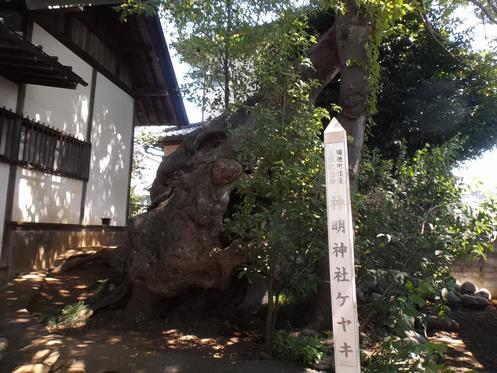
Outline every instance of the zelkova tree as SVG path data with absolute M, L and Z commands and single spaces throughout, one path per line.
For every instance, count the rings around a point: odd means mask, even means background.
M 259 258 L 270 281 L 276 279 L 291 285 L 291 280 L 319 261 L 320 285 L 313 319 L 315 328 L 322 328 L 331 309 L 326 304 L 330 294 L 326 286 L 326 264 L 322 249 L 326 240 L 318 226 L 324 227 L 321 149 L 319 141 L 320 121 L 326 114 L 313 107 L 321 91 L 333 81 L 340 87 L 336 104 L 338 119 L 348 132 L 349 168 L 352 188 L 357 178 L 369 115 L 375 110 L 380 77 L 378 54 L 384 32 L 409 12 L 419 16 L 419 22 L 427 22 L 425 5 L 399 0 L 369 0 L 314 3 L 306 9 L 300 9 L 291 2 L 216 0 L 164 2 L 154 0 L 150 2 L 128 2 L 123 7 L 124 14 L 161 8 L 184 30 L 202 30 L 195 40 L 203 54 L 207 38 L 214 38 L 218 47 L 213 54 L 221 57 L 222 73 L 210 74 L 220 76 L 222 94 L 217 101 L 223 113 L 189 136 L 173 154 L 162 161 L 150 192 L 152 203 L 148 212 L 137 217 L 130 225 L 129 241 L 115 253 L 103 251 L 97 255 L 110 258 L 123 271 L 123 283 L 109 297 L 93 305 L 94 310 L 117 301 L 130 290 L 131 296 L 127 307 L 130 312 L 153 312 L 161 299 L 177 296 L 192 288 L 225 289 L 231 285 L 239 267 Z M 329 11 L 331 26 L 316 38 L 306 25 L 304 13 L 316 10 Z M 247 64 L 243 66 L 238 42 L 255 29 L 259 33 L 252 41 L 253 51 Z M 274 282 L 269 284 L 273 295 L 277 295 L 282 286 Z M 86 259 L 78 258 L 66 263 L 62 268 L 69 268 Z M 268 317 L 269 330 L 274 326 L 274 309 Z M 296 232 L 290 240 L 284 240 L 285 230 Z M 226 217 L 234 218 L 229 227 L 224 224 Z M 237 70 L 247 74 L 238 81 Z M 285 267 L 292 269 L 282 274 L 282 259 Z M 293 255 L 284 255 L 289 247 Z M 232 194 L 238 181 L 237 195 Z M 217 18 L 207 18 L 214 13 Z
M 287 142 L 287 147 L 298 144 L 307 126 L 312 127 L 307 138 L 313 145 L 311 157 L 321 157 L 318 126 L 310 124 L 319 122 L 319 113 L 314 113 L 312 106 L 322 89 L 340 74 L 339 119 L 349 133 L 351 174 L 354 179 L 358 171 L 370 98 L 369 82 L 377 79 L 369 67 L 377 46 L 369 48 L 365 44 L 372 41 L 373 25 L 366 11 L 351 1 L 337 9 L 334 25 L 326 31 L 313 43 L 311 35 L 305 32 L 306 25 L 301 11 L 278 8 L 280 12 L 269 22 L 254 27 L 264 30 L 265 40 L 257 46 L 257 54 L 246 68 L 253 69 L 255 78 L 249 88 L 257 92 L 243 102 L 235 103 L 220 116 L 185 140 L 181 147 L 160 165 L 151 192 L 153 210 L 135 219 L 130 228 L 130 248 L 126 268 L 127 278 L 132 288 L 132 296 L 129 306 L 149 304 L 153 307 L 154 299 L 178 295 L 190 288 L 227 288 L 232 282 L 235 271 L 253 257 L 254 252 L 266 259 L 265 268 L 271 280 L 282 255 L 273 254 L 284 246 L 284 226 L 274 222 L 287 222 L 295 225 L 297 220 L 288 218 L 291 199 L 323 196 L 322 180 L 315 177 L 307 182 L 312 188 L 306 191 L 298 190 L 296 185 L 284 184 L 284 169 L 293 165 L 288 164 L 281 167 L 268 163 L 269 152 L 265 158 L 240 159 L 240 154 L 250 154 L 250 149 L 237 153 L 246 144 L 257 144 L 254 140 L 262 141 L 260 128 L 274 128 L 265 134 L 277 151 L 277 141 Z M 266 177 L 279 192 L 287 187 L 295 193 L 261 193 L 263 186 L 251 184 L 247 187 L 242 198 L 254 198 L 252 206 L 245 199 L 241 205 L 247 208 L 248 214 L 237 213 L 245 218 L 249 215 L 270 211 L 269 215 L 257 221 L 249 218 L 252 229 L 247 235 L 238 228 L 234 234 L 224 234 L 223 221 L 235 183 L 243 175 L 252 175 L 256 183 Z M 298 152 L 311 149 L 301 146 L 295 148 L 294 162 L 305 159 L 307 155 Z M 293 262 L 301 261 L 305 254 L 304 241 L 294 252 L 302 251 L 293 257 Z M 401 2 L 396 4 L 397 18 L 406 10 L 406 5 Z M 268 315 L 269 337 L 274 321 L 274 315 Z M 275 155 L 273 161 L 281 160 L 287 150 L 282 147 L 279 156 Z M 274 282 L 270 282 L 270 292 L 276 294 L 279 290 Z M 320 214 L 318 222 L 324 227 L 324 214 Z M 318 175 L 320 163 L 313 160 Z M 297 123 L 301 131 L 291 131 Z M 325 240 L 321 233 L 319 239 L 323 244 Z M 281 137 L 277 138 L 278 125 Z

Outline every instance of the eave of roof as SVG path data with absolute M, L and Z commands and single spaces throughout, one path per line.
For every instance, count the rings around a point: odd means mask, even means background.
M 136 100 L 135 113 L 135 125 L 142 126 L 150 125 L 155 126 L 170 125 L 187 126 L 189 122 L 174 70 L 162 27 L 158 15 L 152 16 L 131 16 L 126 23 L 126 27 L 133 29 L 134 36 L 141 35 L 141 39 L 134 42 L 144 42 L 145 40 L 151 44 L 149 51 L 144 44 L 127 55 L 128 62 L 133 65 L 130 69 L 136 73 L 132 77 L 133 82 L 132 91 L 134 92 L 133 96 Z M 98 8 L 98 5 L 118 5 L 124 0 L 25 0 L 28 10 L 56 10 L 61 8 L 80 7 Z M 133 44 L 134 37 L 129 33 L 122 33 Z
M 135 90 L 137 99 L 139 102 L 136 112 L 136 125 L 170 125 L 187 126 L 189 122 L 174 70 L 162 27 L 158 15 L 147 17 L 139 17 L 135 18 L 137 26 L 146 34 L 152 50 L 156 58 L 151 60 L 147 53 L 143 53 L 133 56 L 136 60 L 136 66 L 143 68 L 144 65 L 152 63 L 147 72 L 139 75 L 135 81 L 140 86 Z M 173 106 L 175 121 L 171 122 L 163 121 L 160 109 L 168 105 Z
M 62 0 L 26 0 L 26 4 L 27 8 L 31 10 L 48 9 L 55 9 L 69 7 L 94 6 L 103 5 L 113 5 L 122 3 L 124 2 L 121 0 Z
M 187 126 L 181 127 L 175 127 L 166 129 L 156 145 L 165 145 L 173 143 L 180 142 L 187 136 L 195 131 L 200 129 L 205 126 L 205 122 L 199 122 L 197 123 L 191 124 Z
M 19 84 L 36 84 L 64 88 L 75 89 L 78 83 L 84 86 L 89 85 L 82 78 L 73 72 L 71 67 L 65 66 L 58 62 L 57 58 L 49 56 L 40 48 L 26 41 L 16 33 L 9 30 L 0 23 L 0 75 Z

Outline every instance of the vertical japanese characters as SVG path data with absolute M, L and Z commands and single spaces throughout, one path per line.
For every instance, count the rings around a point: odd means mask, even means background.
M 333 328 L 335 355 L 335 371 L 339 373 L 360 372 L 360 357 L 357 308 L 354 263 L 353 236 L 347 155 L 346 133 L 337 120 L 333 119 L 325 131 L 325 153 L 328 235 L 333 323 Z

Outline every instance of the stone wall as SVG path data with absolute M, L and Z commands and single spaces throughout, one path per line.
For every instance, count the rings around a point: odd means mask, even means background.
M 458 282 L 462 283 L 469 280 L 480 288 L 485 288 L 491 292 L 493 298 L 497 298 L 497 253 L 495 252 L 489 254 L 486 261 L 481 259 L 477 261 L 464 260 L 460 260 L 455 263 L 453 267 L 453 275 Z

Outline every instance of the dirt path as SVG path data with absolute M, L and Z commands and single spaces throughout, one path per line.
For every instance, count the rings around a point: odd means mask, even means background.
M 45 276 L 43 272 L 30 274 L 20 277 L 9 286 L 0 299 L 0 334 L 9 337 L 10 347 L 9 352 L 0 362 L 0 373 L 55 372 L 86 373 L 138 372 L 142 373 L 227 372 L 282 372 L 294 373 L 315 372 L 302 367 L 282 362 L 261 359 L 261 342 L 255 334 L 239 330 L 221 319 L 206 315 L 181 318 L 174 315 L 159 321 L 137 320 L 135 325 L 125 324 L 120 310 L 111 310 L 97 313 L 84 328 L 66 330 L 59 333 L 49 333 L 32 315 L 46 315 L 58 308 L 84 300 L 98 292 L 99 285 L 113 281 L 104 265 L 97 265 L 90 268 L 82 268 L 63 274 Z M 451 315 L 462 327 L 456 332 L 435 332 L 430 340 L 448 345 L 446 364 L 456 372 L 468 372 L 497 373 L 497 301 L 484 311 L 473 311 L 461 309 Z
M 485 373 L 497 373 L 497 300 L 493 300 L 493 303 L 485 311 L 480 311 L 460 309 L 452 313 L 451 317 L 457 321 L 460 325 L 460 329 L 455 332 L 435 332 L 430 340 L 445 344 L 448 348 L 446 359 L 446 364 L 456 372 L 468 372 L 473 371 Z
M 315 372 L 296 365 L 278 361 L 261 359 L 260 346 L 254 335 L 233 330 L 218 319 L 204 318 L 190 320 L 174 318 L 159 321 L 137 320 L 138 325 L 126 325 L 121 322 L 120 311 L 114 310 L 98 313 L 86 327 L 51 334 L 34 318 L 32 314 L 48 314 L 58 308 L 86 299 L 97 291 L 96 285 L 108 278 L 108 269 L 104 265 L 78 269 L 66 274 L 45 276 L 45 272 L 21 277 L 9 285 L 0 300 L 0 335 L 8 336 L 10 348 L 8 352 L 0 362 L 0 373 L 49 373 L 53 372 L 88 373 L 147 373 L 230 372 L 253 373 L 268 372 L 294 373 Z

